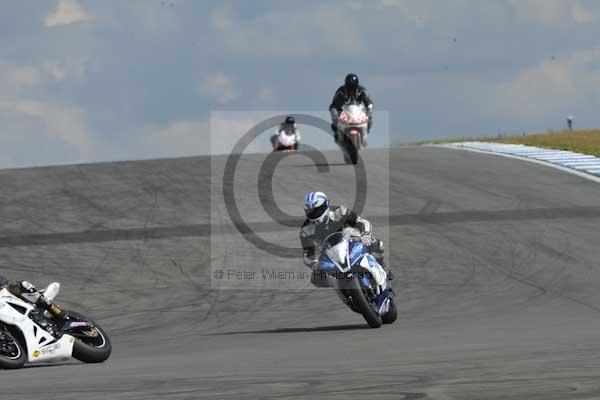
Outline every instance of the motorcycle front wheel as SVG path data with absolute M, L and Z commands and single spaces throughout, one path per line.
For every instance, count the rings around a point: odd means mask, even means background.
M 358 153 L 360 145 L 359 140 L 360 142 L 360 137 L 355 134 L 351 134 L 346 136 L 346 150 L 349 160 L 351 164 L 356 165 L 358 161 Z
M 5 369 L 18 369 L 22 367 L 27 360 L 27 353 L 24 346 L 20 342 L 20 341 L 4 327 L 0 327 L 0 368 Z
M 348 283 L 350 284 L 349 294 L 352 298 L 352 303 L 356 311 L 360 313 L 371 328 L 380 328 L 383 323 L 382 319 L 377 313 L 371 306 L 368 301 L 357 278 Z
M 398 314 L 397 309 L 396 307 L 393 299 L 390 299 L 390 302 L 388 312 L 383 315 L 382 318 L 383 324 L 390 324 L 396 321 Z

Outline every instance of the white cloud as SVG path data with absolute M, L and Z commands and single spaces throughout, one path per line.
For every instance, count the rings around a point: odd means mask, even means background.
M 39 70 L 34 65 L 20 65 L 0 61 L 0 98 L 15 94 L 21 89 L 35 86 L 41 79 Z
M 61 81 L 65 79 L 67 74 L 64 68 L 60 66 L 57 62 L 51 62 L 49 61 L 44 63 L 44 68 L 46 71 L 54 80 Z
M 138 150 L 142 155 L 154 157 L 175 157 L 201 155 L 215 155 L 231 153 L 238 141 L 252 128 L 261 121 L 273 116 L 272 113 L 260 112 L 237 112 L 220 111 L 211 113 L 210 120 L 175 120 L 163 126 L 147 126 L 135 133 L 136 139 L 133 143 L 143 143 L 144 148 Z M 270 144 L 268 137 L 271 133 L 267 132 L 255 140 L 251 140 L 244 153 L 258 152 L 270 149 Z
M 162 127 L 147 128 L 150 132 L 147 137 L 142 140 L 151 146 L 150 151 L 157 156 L 164 157 L 187 156 L 205 154 L 209 154 L 210 148 L 208 141 L 209 139 L 209 124 L 207 121 L 195 120 L 182 120 L 172 122 L 166 126 Z
M 216 32 L 220 35 L 228 49 L 234 53 L 255 56 L 304 57 L 316 54 L 356 55 L 361 53 L 366 47 L 363 36 L 361 16 L 350 8 L 327 5 L 320 5 L 316 7 L 296 9 L 293 13 L 277 10 L 266 12 L 252 20 L 245 20 L 236 15 L 231 6 L 222 6 L 214 9 L 211 14 L 211 23 Z
M 1 138 L 0 155 L 4 167 L 15 166 L 28 166 L 50 164 L 60 164 L 95 161 L 110 158 L 110 152 L 106 152 L 102 146 L 94 140 L 93 136 L 87 125 L 84 112 L 78 107 L 51 101 L 41 101 L 8 96 L 3 93 L 0 97 L 0 117 L 3 123 L 2 132 L 7 134 Z
M 60 140 L 66 144 L 72 147 L 74 159 L 83 160 L 94 155 L 91 136 L 88 131 L 85 121 L 84 113 L 80 110 L 76 108 L 60 104 L 30 100 L 0 100 L 0 110 L 13 113 L 13 115 L 21 115 L 26 119 L 35 119 L 42 123 L 45 129 L 40 133 Z
M 262 87 L 258 90 L 257 97 L 258 99 L 263 102 L 271 102 L 275 101 L 276 97 L 275 94 L 271 88 L 267 87 Z
M 595 107 L 593 104 L 600 89 L 600 72 L 595 67 L 600 61 L 600 48 L 576 52 L 568 57 L 558 59 L 551 61 L 546 61 L 522 71 L 510 81 L 492 86 L 492 104 L 496 106 L 495 110 L 490 109 L 489 112 L 497 114 L 502 113 L 523 119 L 534 119 L 541 120 L 545 116 L 553 113 L 562 115 L 569 107 Z
M 448 26 L 472 25 L 472 18 L 476 15 L 483 26 L 489 26 L 501 20 L 506 23 L 513 19 L 524 23 L 550 25 L 561 23 L 590 23 L 596 19 L 594 13 L 580 0 L 500 0 L 493 2 L 482 2 L 478 0 L 455 0 L 447 3 L 431 0 L 380 0 L 376 1 L 364 0 L 353 0 L 344 4 L 356 9 L 393 9 L 397 10 L 404 22 L 411 22 L 418 27 L 424 27 L 432 23 L 441 23 L 451 22 Z M 500 11 L 510 10 L 509 14 Z M 509 20 L 504 19 L 509 16 Z
M 584 24 L 593 22 L 596 18 L 596 16 L 591 12 L 578 3 L 576 3 L 573 7 L 573 17 L 576 22 Z
M 221 72 L 218 72 L 207 77 L 201 82 L 200 89 L 201 94 L 209 96 L 215 99 L 220 104 L 225 104 L 239 97 L 239 93 L 235 86 L 233 79 Z
M 211 154 L 228 154 L 232 152 L 235 146 L 246 133 L 259 123 L 273 116 L 273 114 L 265 112 L 236 112 L 220 111 L 211 113 L 210 124 L 210 142 Z M 270 148 L 268 136 L 261 138 L 246 138 L 248 141 L 248 145 L 243 153 L 249 153 L 263 151 Z
M 510 7 L 515 11 L 517 18 L 527 21 L 550 25 L 565 22 L 587 23 L 592 22 L 595 18 L 593 14 L 581 4 L 580 0 L 563 1 L 565 0 L 507 0 Z
M 72 78 L 77 80 L 81 80 L 85 77 L 86 71 L 87 59 L 76 59 L 72 58 L 61 61 L 44 61 L 36 65 L 32 64 L 16 64 L 0 62 L 0 96 L 6 98 L 9 94 L 17 98 L 22 89 L 31 88 L 45 83 L 49 80 L 62 81 L 68 78 Z
M 81 6 L 77 0 L 58 0 L 57 7 L 55 11 L 44 18 L 44 22 L 47 27 L 51 27 L 70 24 L 80 22 L 89 21 L 93 19 Z
M 40 74 L 38 69 L 33 66 L 29 65 L 25 65 L 23 66 L 17 66 L 9 69 L 7 78 L 14 83 L 19 87 L 30 87 L 36 85 L 40 80 Z
M 86 57 L 70 57 L 59 61 L 55 60 L 49 60 L 42 63 L 43 70 L 53 79 L 57 81 L 62 81 L 69 78 L 77 80 L 81 80 L 85 78 L 87 65 L 89 61 Z
M 174 32 L 180 29 L 182 24 L 179 18 L 178 9 L 173 1 L 167 1 L 138 1 L 130 1 L 124 2 L 128 8 L 132 16 L 139 21 L 144 29 L 149 32 L 157 33 Z
M 27 92 L 22 89 L 28 89 L 42 82 L 42 74 L 39 68 L 29 65 L 0 64 L 0 110 L 4 117 L 9 119 L 18 126 L 22 126 L 28 121 L 32 122 L 37 121 L 43 128 L 37 133 L 50 137 L 58 139 L 68 145 L 73 147 L 74 154 L 85 156 L 90 155 L 90 145 L 91 137 L 87 129 L 83 111 L 75 107 L 65 105 L 55 102 L 28 99 Z
M 12 102 L 0 102 L 0 109 L 23 114 L 28 117 L 36 118 L 42 121 L 46 128 L 46 134 L 58 138 L 77 149 L 81 157 L 84 158 L 91 155 L 92 143 L 85 122 L 84 114 L 80 109 L 59 104 L 47 103 L 31 100 L 19 100 Z

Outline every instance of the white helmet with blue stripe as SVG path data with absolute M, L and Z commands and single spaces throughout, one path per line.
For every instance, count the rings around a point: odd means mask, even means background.
M 322 192 L 309 192 L 304 198 L 304 210 L 307 218 L 314 223 L 320 223 L 324 222 L 327 218 L 327 212 L 329 208 L 329 201 L 327 195 Z

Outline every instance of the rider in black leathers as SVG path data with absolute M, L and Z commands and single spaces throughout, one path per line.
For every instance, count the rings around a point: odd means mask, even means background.
M 345 78 L 345 84 L 339 87 L 335 93 L 333 99 L 329 108 L 332 120 L 331 124 L 331 128 L 334 133 L 335 140 L 340 141 L 337 132 L 337 121 L 344 105 L 351 101 L 356 101 L 364 104 L 367 111 L 367 115 L 369 116 L 368 129 L 370 131 L 372 124 L 374 103 L 373 103 L 365 88 L 359 85 L 359 80 L 356 74 L 350 73 Z

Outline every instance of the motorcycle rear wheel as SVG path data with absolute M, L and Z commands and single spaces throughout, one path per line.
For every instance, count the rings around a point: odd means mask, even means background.
M 75 339 L 72 356 L 81 361 L 87 363 L 99 363 L 104 361 L 109 358 L 112 350 L 112 346 L 108 336 L 104 330 L 96 323 L 90 319 L 78 313 L 69 311 L 68 314 L 76 318 L 87 321 L 93 324 L 93 327 L 88 334 L 78 335 Z

